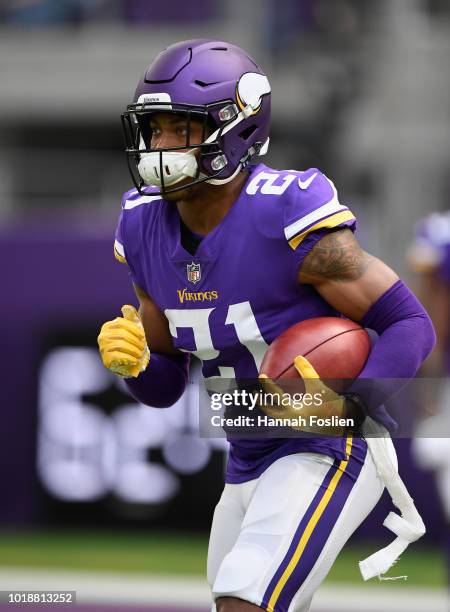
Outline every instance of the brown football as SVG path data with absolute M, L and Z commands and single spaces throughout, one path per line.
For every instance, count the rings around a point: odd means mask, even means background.
M 272 342 L 264 356 L 259 373 L 265 374 L 274 381 L 280 379 L 295 379 L 299 377 L 294 365 L 295 356 L 301 355 L 307 358 L 319 375 L 322 380 L 344 381 L 339 384 L 330 384 L 334 388 L 344 388 L 360 374 L 370 353 L 371 345 L 369 336 L 366 330 L 356 323 L 348 319 L 335 317 L 318 317 L 297 323 L 286 330 Z

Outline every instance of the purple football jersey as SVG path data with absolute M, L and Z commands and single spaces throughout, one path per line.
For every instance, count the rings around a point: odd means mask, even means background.
M 180 218 L 176 205 L 152 194 L 152 187 L 144 196 L 132 190 L 124 194 L 115 243 L 116 257 L 128 263 L 132 280 L 150 296 L 167 318 L 175 347 L 201 359 L 204 377 L 256 379 L 267 346 L 285 330 L 299 321 L 320 316 L 334 316 L 338 314 L 310 285 L 299 285 L 297 278 L 302 260 L 324 233 L 338 227 L 355 227 L 355 217 L 347 207 L 339 203 L 334 184 L 315 167 L 306 171 L 279 171 L 260 164 L 250 168 L 249 176 L 239 196 L 220 224 L 204 237 L 194 256 L 185 250 L 180 239 Z M 270 463 L 284 455 L 304 451 L 323 453 L 339 459 L 345 459 L 345 438 L 308 438 L 278 439 L 232 439 L 226 480 L 235 483 L 258 477 Z

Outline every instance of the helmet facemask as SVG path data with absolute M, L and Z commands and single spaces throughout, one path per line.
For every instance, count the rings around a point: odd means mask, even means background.
M 208 106 L 197 106 L 186 104 L 177 104 L 163 105 L 157 102 L 139 103 L 129 105 L 126 112 L 122 114 L 122 123 L 125 140 L 128 165 L 135 185 L 140 194 L 145 186 L 150 185 L 161 188 L 160 194 L 178 191 L 209 180 L 219 176 L 225 164 L 222 160 L 224 155 L 219 143 L 220 137 L 226 122 L 218 129 Z M 151 116 L 158 113 L 182 115 L 186 121 L 186 140 L 184 144 L 176 146 L 157 148 L 151 146 L 152 134 L 150 124 Z M 193 120 L 201 121 L 201 142 L 192 142 L 191 125 Z M 186 178 L 193 179 L 187 184 L 177 185 Z M 216 168 L 213 172 L 208 171 L 208 167 Z M 213 139 L 209 138 L 211 134 L 215 135 Z

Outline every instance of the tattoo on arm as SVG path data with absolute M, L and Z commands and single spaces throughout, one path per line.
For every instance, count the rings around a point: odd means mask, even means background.
M 312 283 L 327 279 L 336 281 L 347 282 L 358 280 L 363 275 L 374 258 L 362 250 L 350 229 L 343 229 L 326 234 L 312 249 L 305 258 L 300 270 L 299 279 L 301 283 Z

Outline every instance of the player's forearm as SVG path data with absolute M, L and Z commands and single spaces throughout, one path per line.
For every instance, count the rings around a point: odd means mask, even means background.
M 157 408 L 165 408 L 174 404 L 182 395 L 186 387 L 188 379 L 188 371 L 189 359 L 188 355 L 168 355 L 152 352 L 149 364 L 145 370 L 135 378 L 126 378 L 125 382 L 130 392 L 135 399 L 144 404 Z
M 398 392 L 407 381 L 413 377 L 435 344 L 435 333 L 431 320 L 422 305 L 402 281 L 398 281 L 377 300 L 362 319 L 361 324 L 377 332 L 379 337 L 372 350 L 368 360 L 357 381 L 353 383 L 350 390 L 358 395 L 363 399 L 372 415 L 383 421 L 383 411 L 379 409 L 380 405 Z

